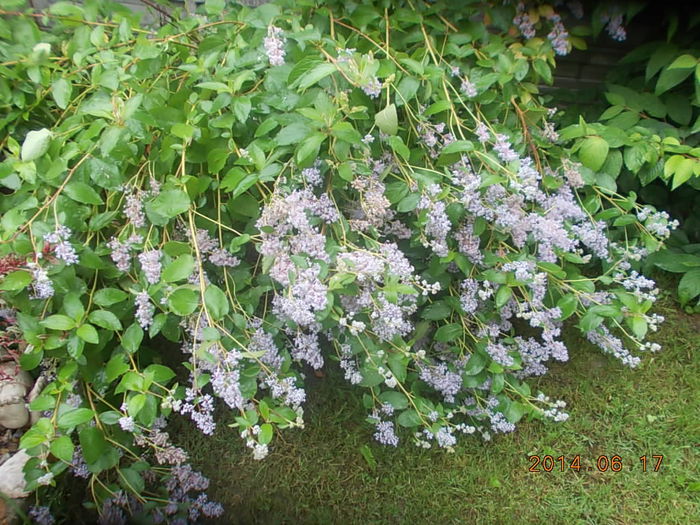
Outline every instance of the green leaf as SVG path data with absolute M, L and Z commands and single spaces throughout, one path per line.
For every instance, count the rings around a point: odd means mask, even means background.
M 168 301 L 169 306 L 172 312 L 183 317 L 189 315 L 196 310 L 199 305 L 199 296 L 192 289 L 183 287 L 177 289 L 169 296 Z
M 670 70 L 677 69 L 691 69 L 695 68 L 698 64 L 698 60 L 693 56 L 688 54 L 684 54 L 675 59 L 670 65 L 666 68 Z
M 681 279 L 678 288 L 678 294 L 682 305 L 686 304 L 700 295 L 700 268 L 696 268 L 688 271 Z
M 659 95 L 665 92 L 684 81 L 693 71 L 692 69 L 671 69 L 667 68 L 662 71 L 655 88 L 655 95 Z
M 413 409 L 409 409 L 404 411 L 398 416 L 397 421 L 398 424 L 404 427 L 415 427 L 421 425 L 422 421 L 418 413 Z
M 64 296 L 62 308 L 70 317 L 78 321 L 82 318 L 85 312 L 84 307 L 81 300 L 79 295 L 75 292 L 69 292 Z
M 191 274 L 195 265 L 194 258 L 189 254 L 183 254 L 167 265 L 162 272 L 162 280 L 167 283 L 180 281 L 188 278 Z
M 107 443 L 101 431 L 96 427 L 88 427 L 81 430 L 79 434 L 79 439 L 82 449 L 85 461 L 90 465 L 96 463 L 105 452 L 107 451 L 108 447 Z
M 304 166 L 308 165 L 317 158 L 321 144 L 326 140 L 326 135 L 322 133 L 314 133 L 302 141 L 296 152 L 296 161 L 300 166 Z
M 578 152 L 579 158 L 583 164 L 585 166 L 594 171 L 598 171 L 602 166 L 607 156 L 609 149 L 609 145 L 603 138 L 596 136 L 592 136 L 583 140 Z
M 633 335 L 642 341 L 645 337 L 648 329 L 648 325 L 645 319 L 639 316 L 626 317 L 626 322 L 632 331 Z
M 139 349 L 143 339 L 144 333 L 141 327 L 138 323 L 132 323 L 124 332 L 121 341 L 122 346 L 130 353 L 135 353 Z
M 51 131 L 43 127 L 42 129 L 28 132 L 21 147 L 21 161 L 28 162 L 34 160 L 44 155 L 48 150 L 52 136 Z
M 145 209 L 148 217 L 151 222 L 158 226 L 163 226 L 172 218 L 185 212 L 189 209 L 190 203 L 190 198 L 184 191 L 177 189 L 163 190 L 151 201 L 146 203 Z
M 398 131 L 398 118 L 396 108 L 396 106 L 392 103 L 375 115 L 375 123 L 380 130 L 389 135 L 395 135 Z
M 485 367 L 487 362 L 487 358 L 481 353 L 475 352 L 470 357 L 464 369 L 464 374 L 468 376 L 472 376 L 477 374 L 481 372 Z
M 120 475 L 119 482 L 125 489 L 134 494 L 141 495 L 141 494 L 145 488 L 145 482 L 142 475 L 138 471 L 131 467 L 126 468 L 120 468 L 118 471 Z M 207 0 L 207 3 L 211 3 L 211 0 Z M 220 0 L 222 4 L 224 0 Z
M 557 303 L 557 307 L 561 310 L 561 315 L 559 319 L 562 320 L 566 319 L 572 315 L 576 310 L 578 306 L 578 296 L 574 294 L 568 294 L 561 297 Z
M 54 81 L 51 87 L 51 92 L 54 99 L 59 108 L 66 109 L 71 100 L 72 88 L 70 82 L 63 78 L 57 79 L 59 80 Z
M 124 374 L 128 370 L 130 369 L 130 366 L 125 362 L 123 354 L 119 354 L 114 356 L 109 360 L 105 366 L 105 371 L 106 381 L 110 382 Z
M 98 334 L 96 330 L 92 325 L 88 324 L 83 324 L 76 330 L 76 334 L 84 341 L 92 344 L 99 344 L 99 338 Z
M 60 436 L 51 443 L 50 448 L 51 454 L 57 458 L 67 463 L 72 461 L 74 450 L 74 446 L 71 440 L 68 436 Z
M 93 410 L 86 408 L 76 408 L 62 413 L 58 418 L 58 426 L 62 428 L 71 428 L 87 422 L 93 419 L 95 413 Z
M 114 288 L 105 288 L 97 291 L 94 295 L 93 300 L 97 305 L 105 307 L 124 301 L 128 297 L 127 293 L 121 290 Z
M 221 82 L 211 81 L 207 81 L 201 82 L 194 86 L 203 89 L 207 89 L 215 91 L 218 93 L 227 92 L 225 93 L 230 93 L 233 91 L 227 85 Z
M 163 365 L 156 364 L 152 364 L 144 369 L 144 375 L 150 375 L 153 377 L 153 381 L 162 385 L 166 384 L 169 380 L 175 377 L 175 373 L 168 367 Z
M 228 314 L 229 310 L 229 302 L 224 292 L 215 285 L 212 284 L 207 287 L 204 294 L 204 300 L 207 310 L 214 320 L 218 321 Z
M 698 161 L 689 158 L 685 158 L 682 162 L 680 162 L 675 170 L 674 177 L 673 175 L 672 190 L 673 190 L 688 180 L 693 176 L 694 169 Z
M 39 322 L 44 327 L 51 329 L 60 330 L 70 330 L 74 328 L 76 324 L 74 320 L 67 316 L 59 314 L 54 314 Z
M 325 62 L 316 65 L 309 71 L 300 76 L 299 78 L 290 85 L 290 88 L 294 89 L 298 88 L 298 90 L 302 91 L 315 84 L 327 76 L 335 72 L 337 69 L 335 65 L 331 63 L 325 63 Z
M 68 184 L 64 189 L 64 193 L 73 200 L 84 204 L 101 205 L 104 201 L 93 187 L 85 183 L 74 181 Z
M 184 140 L 189 140 L 193 137 L 195 129 L 194 126 L 188 124 L 182 123 L 175 123 L 171 129 L 171 133 L 175 136 Z
M 260 444 L 268 444 L 272 441 L 273 435 L 273 427 L 269 423 L 265 423 L 260 426 L 260 432 L 258 436 L 258 440 Z
M 118 318 L 111 312 L 104 310 L 95 310 L 89 314 L 89 321 L 102 328 L 113 331 L 122 330 L 122 325 Z
M 0 290 L 9 291 L 17 291 L 25 288 L 32 282 L 32 275 L 30 272 L 23 270 L 17 270 L 7 274 L 0 283 Z
M 422 312 L 422 318 L 430 320 L 440 320 L 449 317 L 452 312 L 452 307 L 443 301 L 440 301 L 429 305 L 424 308 Z
M 259 175 L 254 173 L 248 173 L 240 167 L 234 166 L 224 177 L 221 182 L 221 189 L 232 193 L 231 200 L 241 195 L 251 187 L 258 181 Z
M 455 340 L 463 334 L 463 326 L 458 323 L 452 323 L 441 326 L 435 333 L 434 339 L 439 342 L 447 342 Z
M 408 147 L 404 143 L 401 137 L 394 135 L 389 138 L 388 142 L 394 152 L 396 153 L 406 161 L 408 161 L 410 156 L 410 151 Z
M 286 126 L 279 131 L 275 138 L 277 145 L 284 146 L 298 143 L 310 134 L 311 129 L 308 125 L 302 122 L 295 122 Z
M 416 208 L 420 199 L 420 195 L 415 193 L 414 194 L 410 194 L 405 197 L 398 203 L 397 208 L 397 212 L 404 213 L 412 211 Z
M 505 285 L 501 285 L 496 293 L 495 302 L 497 308 L 501 308 L 508 302 L 512 295 L 512 289 Z
M 390 404 L 394 409 L 398 410 L 402 410 L 408 407 L 409 403 L 408 399 L 403 393 L 395 391 L 387 391 L 380 393 L 379 398 L 381 402 Z
M 471 151 L 474 149 L 473 143 L 471 141 L 463 140 L 458 140 L 449 144 L 444 148 L 442 149 L 441 154 L 446 154 L 459 153 Z

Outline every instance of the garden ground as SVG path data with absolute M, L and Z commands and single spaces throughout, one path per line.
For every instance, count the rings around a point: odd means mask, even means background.
M 697 523 L 700 514 L 700 316 L 686 316 L 666 293 L 656 308 L 667 320 L 652 340 L 664 345 L 661 353 L 646 356 L 637 370 L 626 369 L 569 331 L 570 363 L 556 367 L 536 385 L 552 398 L 566 400 L 571 417 L 566 423 L 522 422 L 515 434 L 499 435 L 488 444 L 475 437 L 463 439 L 453 455 L 441 450 L 422 450 L 409 443 L 406 435 L 397 449 L 383 447 L 372 440 L 372 426 L 365 423 L 359 395 L 334 372 L 321 379 L 309 378 L 305 429 L 290 429 L 275 437 L 269 457 L 255 462 L 233 429 L 222 420 L 213 438 L 204 438 L 187 422 L 178 423 L 173 435 L 191 453 L 193 464 L 211 478 L 210 496 L 226 505 L 225 523 L 415 523 L 682 524 Z M 528 455 L 580 456 L 582 469 L 561 471 L 558 462 L 553 472 L 530 473 Z M 622 471 L 597 472 L 595 465 L 598 456 L 621 456 Z M 659 471 L 654 473 L 651 455 L 664 455 Z M 647 472 L 643 472 L 639 457 L 648 456 Z

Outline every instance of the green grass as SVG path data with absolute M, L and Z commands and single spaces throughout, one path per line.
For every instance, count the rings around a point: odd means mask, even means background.
M 410 523 L 685 524 L 700 523 L 700 317 L 687 316 L 666 301 L 655 310 L 668 318 L 653 339 L 665 346 L 659 354 L 647 356 L 636 370 L 626 369 L 572 334 L 568 341 L 572 356 L 570 363 L 556 367 L 536 385 L 551 397 L 566 400 L 571 418 L 565 423 L 522 422 L 515 433 L 499 436 L 487 444 L 476 437 L 463 438 L 453 455 L 440 450 L 421 450 L 410 443 L 406 435 L 397 450 L 374 443 L 357 392 L 332 373 L 322 379 L 310 378 L 307 389 L 306 428 L 284 431 L 274 439 L 269 457 L 255 462 L 223 419 L 214 437 L 206 439 L 187 422 L 179 423 L 172 435 L 191 453 L 192 463 L 211 478 L 210 496 L 226 505 L 225 523 Z M 561 471 L 529 473 L 529 454 L 580 455 L 583 467 L 593 464 L 600 455 L 623 457 L 622 472 Z M 660 472 L 642 472 L 639 456 L 664 455 Z M 359 451 L 367 443 L 377 463 L 373 469 Z

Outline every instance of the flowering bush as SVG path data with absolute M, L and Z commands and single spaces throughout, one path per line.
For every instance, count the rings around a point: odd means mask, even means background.
M 189 19 L 154 31 L 138 28 L 123 15 L 58 3 L 45 17 L 7 12 L 0 22 L 0 100 L 6 116 L 2 122 L 2 295 L 8 306 L 2 317 L 20 328 L 24 345 L 18 363 L 44 375 L 49 384 L 30 408 L 44 413 L 21 442 L 32 458 L 26 470 L 30 490 L 49 484 L 63 471 L 88 479 L 89 493 L 106 523 L 131 512 L 157 520 L 218 515 L 222 508 L 206 499 L 207 481 L 187 464 L 187 453 L 173 444 L 164 426 L 173 413 L 186 415 L 206 435 L 216 429 L 215 405 L 230 409 L 230 420 L 256 459 L 264 458 L 279 429 L 303 426 L 304 375 L 338 363 L 348 381 L 362 389 L 375 439 L 390 446 L 405 442 L 452 449 L 461 435 L 511 432 L 522 418 L 566 420 L 565 403 L 531 391 L 527 378 L 544 374 L 550 361 L 567 361 L 568 351 L 560 336 L 564 320 L 571 319 L 592 342 L 630 367 L 639 364 L 638 351 L 659 349 L 644 340 L 648 329 L 655 330 L 662 317 L 648 312 L 657 294 L 654 283 L 636 272 L 641 256 L 658 248 L 670 225 L 653 211 L 640 223 L 634 196 L 623 197 L 598 184 L 597 172 L 569 160 L 542 104 L 536 84 L 548 76 L 559 40 L 507 33 L 518 13 L 509 6 L 489 7 L 482 25 L 483 8 L 441 6 L 289 2 L 234 9 L 215 19 Z M 185 367 L 173 366 L 164 340 L 180 345 Z

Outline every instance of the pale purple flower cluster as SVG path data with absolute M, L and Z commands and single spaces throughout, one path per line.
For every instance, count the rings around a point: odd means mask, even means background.
M 622 24 L 623 22 L 623 15 L 619 12 L 611 15 L 606 12 L 601 17 L 601 21 L 606 24 L 606 29 L 611 38 L 619 42 L 626 40 L 627 34 L 625 29 Z
M 298 361 L 305 361 L 314 369 L 318 370 L 323 367 L 324 361 L 321 351 L 317 332 L 306 333 L 300 332 L 293 337 L 293 346 L 291 350 L 292 357 Z
M 625 365 L 634 368 L 641 362 L 640 358 L 633 356 L 624 346 L 621 340 L 617 337 L 611 334 L 608 328 L 604 325 L 600 325 L 599 327 L 586 333 L 587 339 L 605 352 L 610 354 L 621 361 Z
M 513 150 L 508 137 L 503 134 L 496 134 L 496 141 L 493 147 L 497 154 L 499 158 L 502 162 L 507 163 L 518 159 L 519 157 L 517 153 Z
M 637 214 L 638 219 L 644 223 L 644 225 L 649 232 L 661 239 L 665 239 L 669 237 L 672 230 L 676 229 L 679 225 L 679 220 L 670 220 L 670 217 L 668 213 L 664 211 L 655 211 L 651 206 L 644 206 Z
M 115 236 L 107 243 L 107 247 L 112 251 L 110 255 L 118 270 L 126 272 L 129 270 L 131 262 L 131 251 L 135 249 L 135 246 L 139 244 L 143 241 L 143 236 L 136 234 L 132 234 L 125 242 L 121 242 Z
M 516 9 L 516 15 L 513 19 L 513 24 L 517 26 L 520 32 L 525 38 L 530 39 L 535 36 L 535 30 L 534 25 L 529 15 L 526 11 L 525 4 L 522 2 L 518 2 Z
M 268 28 L 267 35 L 264 39 L 264 48 L 270 64 L 272 66 L 279 66 L 284 64 L 285 62 L 284 58 L 286 53 L 284 49 L 285 41 L 281 37 L 282 29 L 271 24 Z
M 377 98 L 381 93 L 382 88 L 382 84 L 376 77 L 369 79 L 369 82 L 361 87 L 363 92 L 371 98 Z
M 554 50 L 557 55 L 568 55 L 570 48 L 570 44 L 568 39 L 569 35 L 561 20 L 560 16 L 555 14 L 549 17 L 549 19 L 553 24 L 551 30 L 547 36 Z
M 37 525 L 53 525 L 55 522 L 55 518 L 51 513 L 49 507 L 45 506 L 30 506 L 28 513 L 28 517 L 30 518 L 31 522 Z
M 455 401 L 455 397 L 460 391 L 462 387 L 462 378 L 461 373 L 450 370 L 447 363 L 441 362 L 436 364 L 430 365 L 419 364 L 419 378 L 443 395 L 445 401 L 450 403 Z
M 143 204 L 141 194 L 138 192 L 127 194 L 123 212 L 135 228 L 146 226 L 146 218 L 143 209 Z
M 212 396 L 208 394 L 199 394 L 194 388 L 186 388 L 184 401 L 180 400 L 173 401 L 172 409 L 181 414 L 189 414 L 191 418 L 203 434 L 210 435 L 214 432 L 216 425 L 213 418 L 214 405 Z
M 478 92 L 476 87 L 466 76 L 462 80 L 460 87 L 460 91 L 464 94 L 469 98 L 473 98 L 477 96 Z
M 356 362 L 352 354 L 351 348 L 349 344 L 339 344 L 340 352 L 340 366 L 345 372 L 344 376 L 347 381 L 354 385 L 360 383 L 363 378 L 357 367 Z
M 491 138 L 491 134 L 488 128 L 484 123 L 479 121 L 476 126 L 475 130 L 475 134 L 480 143 L 485 143 Z
M 559 400 L 552 402 L 549 397 L 541 393 L 537 396 L 536 400 L 542 403 L 547 404 L 549 408 L 545 409 L 542 409 L 542 414 L 545 418 L 553 420 L 555 422 L 563 422 L 569 419 L 569 414 L 563 411 L 566 406 L 566 402 Z
M 423 244 L 430 247 L 438 256 L 445 257 L 448 253 L 447 238 L 452 226 L 446 212 L 446 206 L 444 201 L 436 199 L 435 187 L 439 193 L 439 186 L 435 185 L 427 189 L 427 195 L 424 195 L 419 202 L 418 209 L 427 210 L 425 221 L 424 231 L 429 240 Z
M 143 329 L 147 329 L 153 323 L 153 316 L 155 309 L 151 302 L 150 297 L 147 291 L 140 291 L 135 298 L 135 304 L 136 308 L 135 315 L 136 320 Z
M 218 503 L 210 501 L 205 492 L 209 486 L 209 480 L 199 472 L 192 469 L 193 468 L 188 464 L 172 467 L 170 476 L 165 483 L 170 504 L 165 507 L 164 511 L 168 516 L 176 513 L 180 505 L 187 510 L 189 522 L 197 522 L 202 515 L 207 518 L 215 518 L 223 515 L 223 507 Z M 190 496 L 189 492 L 198 492 L 197 497 Z M 168 523 L 176 523 L 173 518 Z
M 74 476 L 81 478 L 86 479 L 90 477 L 90 472 L 87 465 L 82 452 L 82 447 L 79 445 L 75 447 L 69 470 Z
M 148 283 L 153 284 L 157 284 L 160 280 L 162 266 L 160 261 L 162 254 L 160 250 L 151 250 L 142 252 L 138 256 L 138 258 L 145 276 Z
M 513 357 L 509 355 L 509 348 L 502 343 L 489 342 L 486 347 L 486 351 L 495 362 L 504 366 L 508 367 L 513 365 L 514 361 Z
M 44 236 L 45 243 L 46 242 L 53 245 L 53 253 L 56 258 L 63 261 L 68 265 L 76 264 L 79 260 L 76 251 L 69 241 L 72 231 L 63 225 L 58 225 L 55 231 Z
M 376 430 L 373 437 L 380 443 L 382 444 L 396 447 L 399 443 L 399 439 L 395 432 L 394 423 L 390 421 L 381 421 L 381 420 L 376 423 Z
M 33 279 L 31 285 L 32 292 L 30 297 L 34 299 L 47 299 L 53 296 L 55 291 L 54 289 L 53 282 L 49 279 L 47 271 L 38 264 L 30 261 L 27 265 L 30 270 L 31 270 Z

